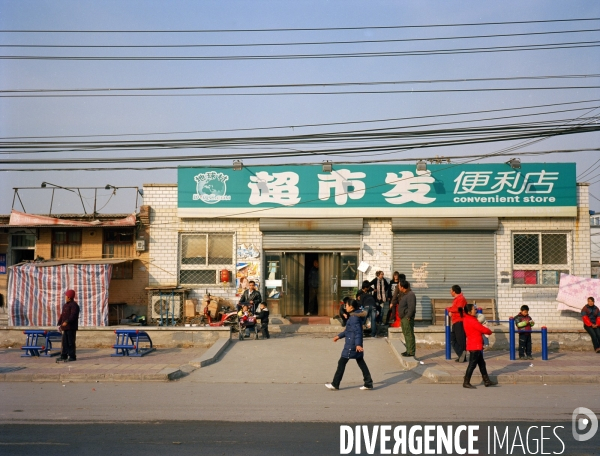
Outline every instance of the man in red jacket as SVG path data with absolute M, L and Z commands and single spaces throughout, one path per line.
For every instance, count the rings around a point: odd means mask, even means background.
M 69 290 L 65 293 L 66 301 L 62 309 L 61 315 L 58 321 L 58 330 L 62 332 L 62 344 L 61 357 L 55 362 L 66 361 L 76 361 L 76 333 L 78 329 L 78 324 L 80 309 L 78 304 L 74 300 L 75 294 L 75 290 Z
M 466 362 L 466 339 L 463 324 L 463 310 L 467 303 L 465 298 L 459 285 L 452 285 L 450 292 L 454 299 L 451 307 L 446 308 L 446 309 L 451 317 L 452 328 L 451 337 L 451 344 L 458 357 L 455 361 L 458 362 Z

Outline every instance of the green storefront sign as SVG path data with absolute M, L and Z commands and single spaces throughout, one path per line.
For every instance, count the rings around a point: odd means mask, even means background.
M 333 172 L 323 172 L 321 165 L 250 166 L 236 172 L 231 168 L 178 168 L 178 216 L 184 218 L 203 218 L 226 217 L 246 218 L 267 217 L 403 217 L 425 216 L 430 217 L 535 216 L 573 217 L 577 216 L 576 168 L 574 163 L 536 163 L 522 165 L 521 169 L 512 169 L 508 164 L 450 164 L 428 165 L 426 171 L 417 171 L 414 165 L 383 164 L 371 165 L 333 165 Z

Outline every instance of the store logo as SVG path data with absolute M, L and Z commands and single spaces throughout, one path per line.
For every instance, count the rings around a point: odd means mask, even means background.
M 231 196 L 226 194 L 227 189 L 226 182 L 229 178 L 226 174 L 210 171 L 205 173 L 200 173 L 193 178 L 196 182 L 196 194 L 193 195 L 193 201 L 200 200 L 208 204 L 214 204 L 224 200 L 228 201 L 231 200 Z
M 598 430 L 598 419 L 593 411 L 584 407 L 578 407 L 573 411 L 572 418 L 572 432 L 574 440 L 581 442 L 589 440 L 594 437 Z M 589 429 L 584 433 L 579 433 L 587 429 Z

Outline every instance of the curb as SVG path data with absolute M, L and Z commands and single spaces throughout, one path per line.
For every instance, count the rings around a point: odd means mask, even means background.
M 201 356 L 195 359 L 191 360 L 188 364 L 196 368 L 205 367 L 215 362 L 222 353 L 224 352 L 231 342 L 231 337 L 226 339 L 219 339 Z
M 398 339 L 391 339 L 388 337 L 386 339 L 392 351 L 397 358 L 402 366 L 408 369 L 416 369 L 419 365 L 419 361 L 412 357 L 405 357 L 400 354 L 407 350 L 406 349 L 404 344 Z

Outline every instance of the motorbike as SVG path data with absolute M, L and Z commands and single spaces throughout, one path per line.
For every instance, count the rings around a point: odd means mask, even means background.
M 217 327 L 220 326 L 230 326 L 234 325 L 237 321 L 237 313 L 234 309 L 233 311 L 230 306 L 222 306 L 220 310 L 214 319 L 211 316 L 207 306 L 205 306 L 204 313 L 205 320 L 207 321 L 209 326 Z

